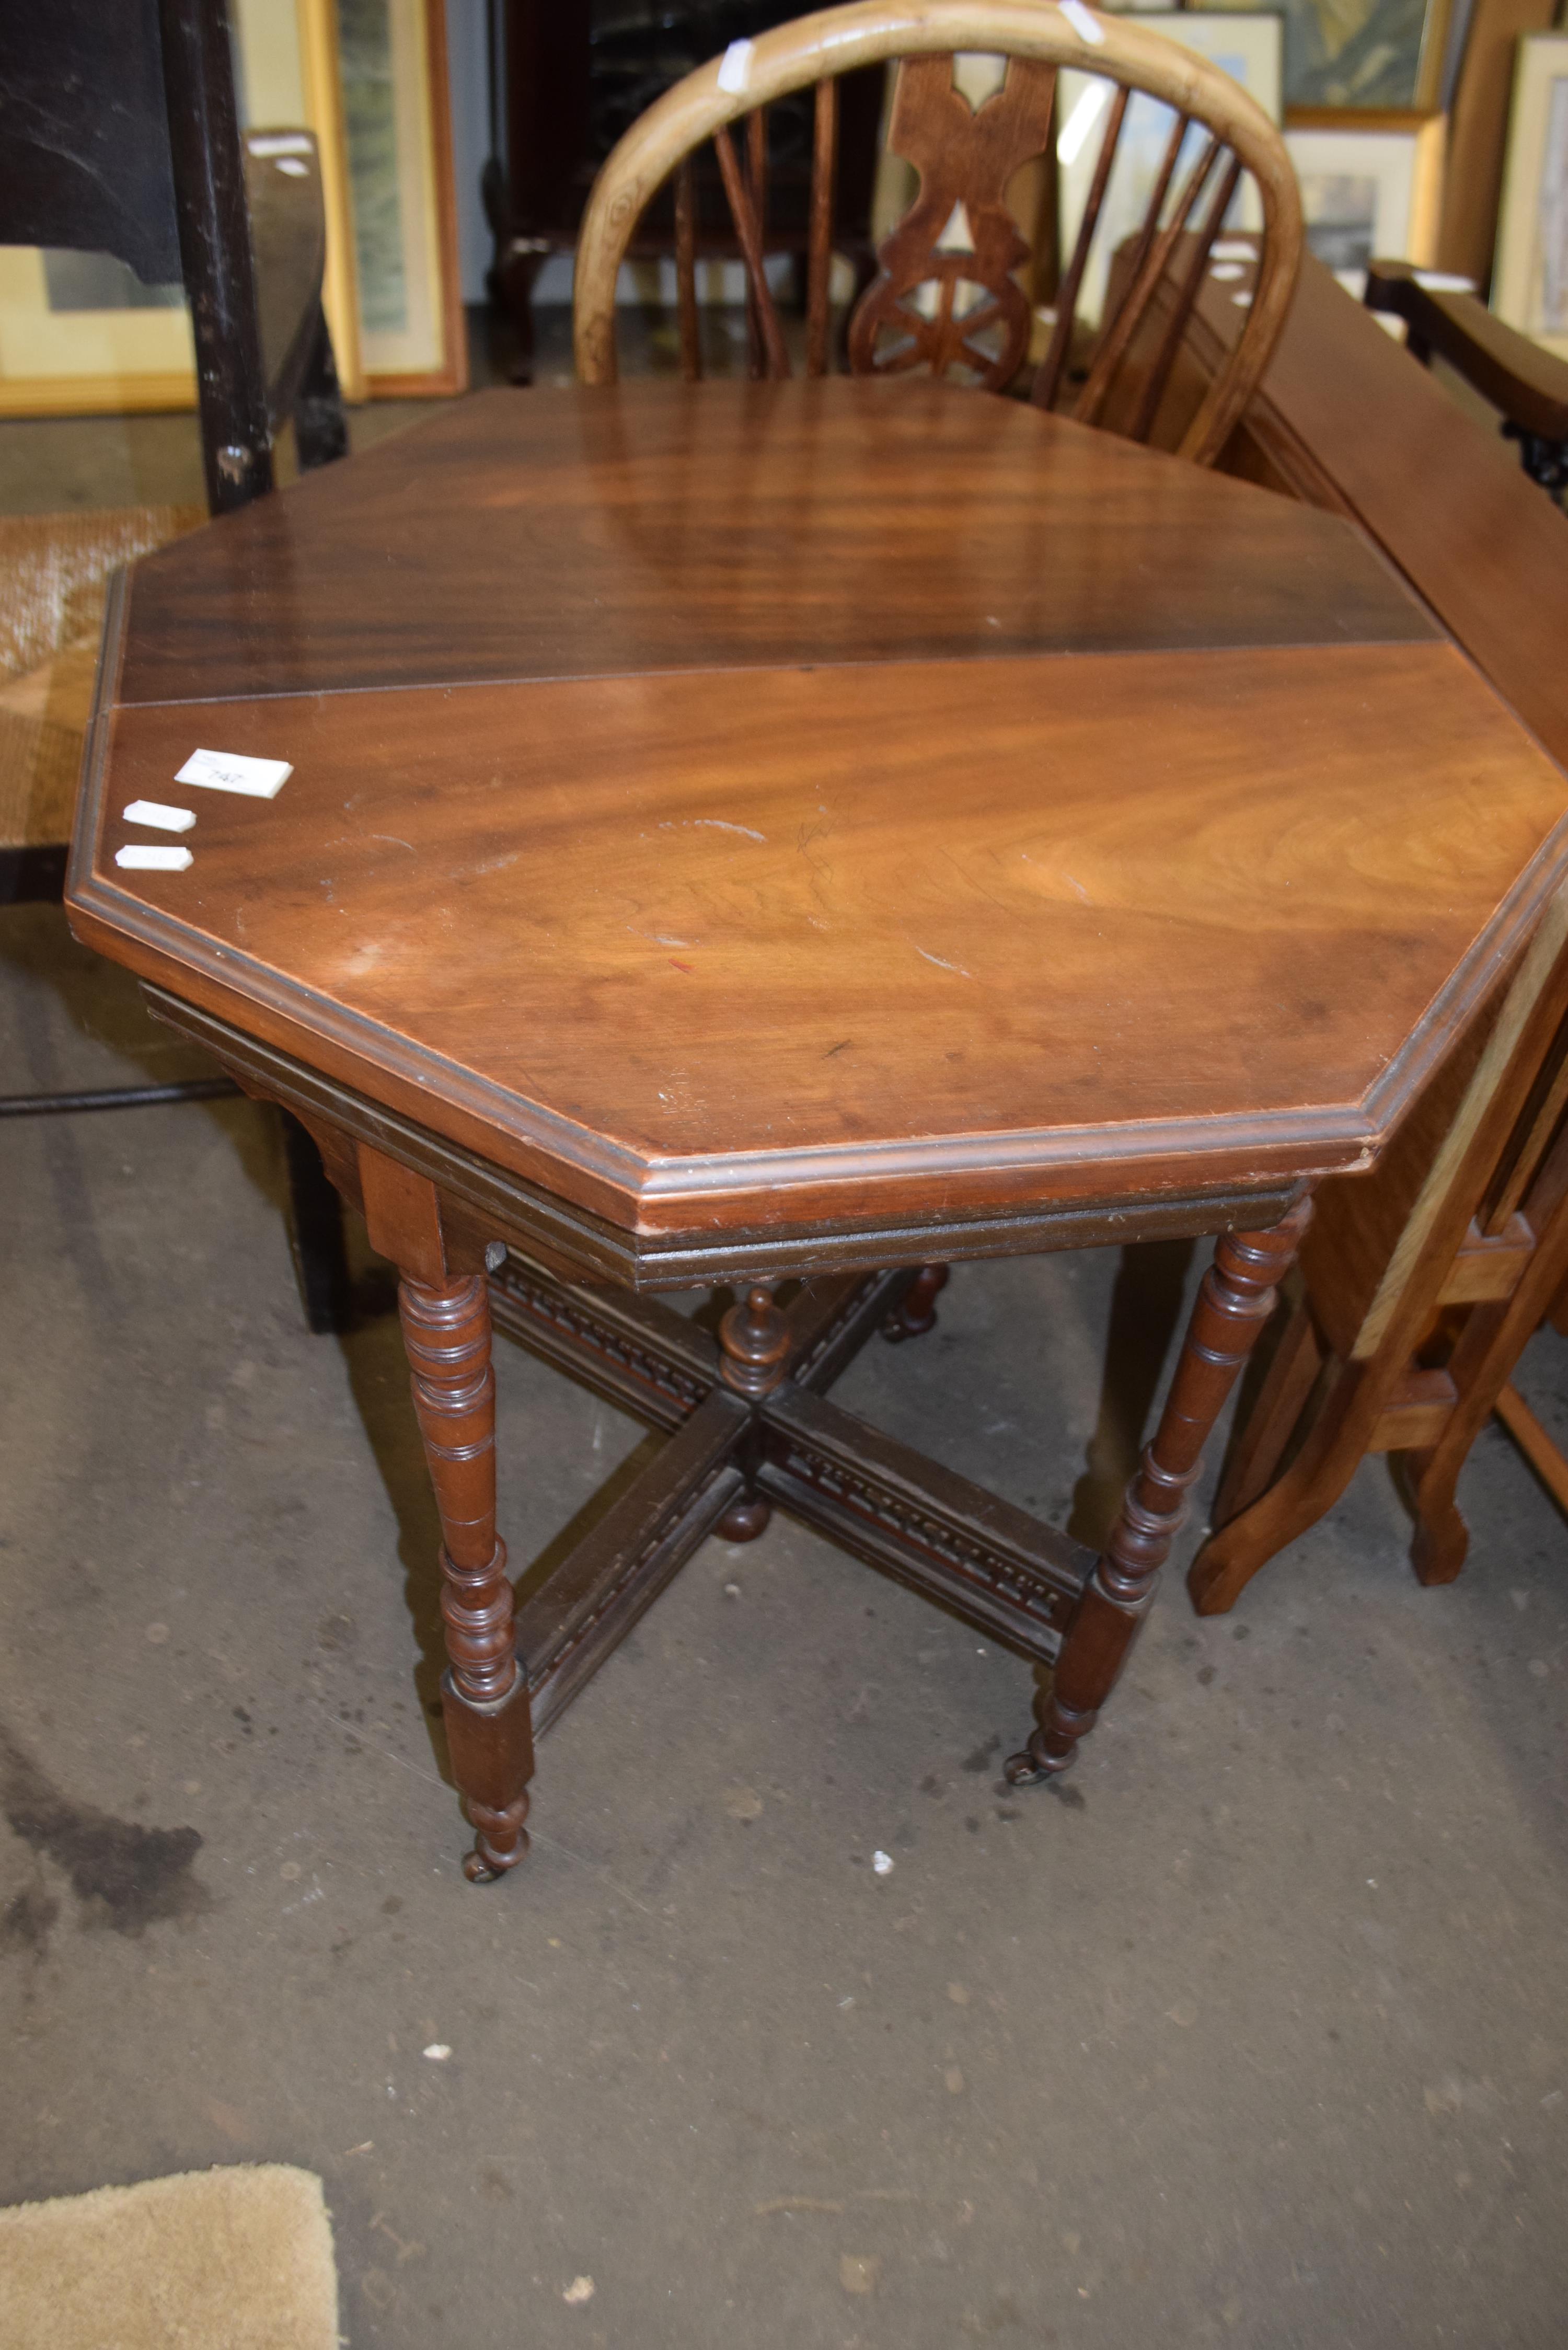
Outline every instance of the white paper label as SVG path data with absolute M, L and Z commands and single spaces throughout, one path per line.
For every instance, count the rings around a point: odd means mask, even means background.
M 173 778 L 180 783 L 268 799 L 273 798 L 293 772 L 291 763 L 198 748 Z
M 122 847 L 117 852 L 115 862 L 119 868 L 138 870 L 183 870 L 193 863 L 192 852 L 184 847 L 138 844 Z
M 182 834 L 191 829 L 196 821 L 193 812 L 160 803 L 139 799 L 126 806 L 122 812 L 124 821 Z
M 728 94 L 742 94 L 747 86 L 754 44 L 751 39 L 739 39 L 729 44 L 721 62 L 717 78 L 719 88 Z
M 1106 37 L 1104 31 L 1082 0 L 1059 0 L 1060 12 L 1081 39 L 1093 46 L 1104 46 Z
M 284 155 L 309 155 L 314 142 L 307 135 L 300 132 L 281 132 L 277 133 L 259 133 L 248 137 L 246 142 L 250 153 L 260 158 L 270 158 Z

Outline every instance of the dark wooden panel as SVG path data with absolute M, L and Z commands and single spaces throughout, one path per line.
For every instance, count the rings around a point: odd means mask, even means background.
M 185 543 L 146 558 L 136 570 L 121 696 L 130 702 L 252 696 L 286 691 L 804 661 L 859 661 L 1027 651 L 1416 639 L 1430 626 L 1386 571 L 1338 521 L 1024 407 L 938 383 L 826 380 L 788 384 L 656 384 L 483 394 Z
M 1322 266 L 1308 257 L 1279 347 L 1244 426 L 1299 494 L 1334 499 L 1355 515 L 1552 754 L 1568 764 L 1568 674 L 1564 616 L 1568 609 L 1568 522 L 1522 472 L 1515 448 L 1480 428 Z M 1241 315 L 1230 301 L 1231 287 L 1210 284 L 1188 333 L 1198 360 L 1210 364 L 1234 336 Z

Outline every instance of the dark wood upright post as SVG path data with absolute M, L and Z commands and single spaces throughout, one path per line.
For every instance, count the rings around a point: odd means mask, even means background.
M 506 1551 L 495 1529 L 494 1387 L 487 1284 L 482 1274 L 435 1286 L 404 1277 L 400 1285 L 400 1314 L 412 1376 L 413 1397 L 441 1522 L 442 1610 L 449 1669 L 442 1680 L 444 1721 L 456 1780 L 477 1833 L 476 1848 L 462 1864 L 470 1881 L 487 1882 L 519 1864 L 528 1847 L 526 1783 L 534 1769 L 528 1693 L 516 1652 L 513 1595 L 506 1571 Z
M 1185 1515 L 1188 1493 L 1201 1470 L 1203 1449 L 1216 1419 L 1276 1301 L 1277 1286 L 1294 1260 L 1311 1216 L 1311 1198 L 1303 1198 L 1273 1231 L 1222 1234 L 1201 1284 L 1175 1376 L 1154 1440 L 1146 1449 L 1108 1540 L 1064 1636 L 1042 1720 L 1023 1751 L 1009 1759 L 1005 1776 L 1016 1785 L 1064 1771 L 1116 1682 L 1152 1601 L 1158 1575 Z
M 214 515 L 244 504 L 273 487 L 273 457 L 225 0 L 158 0 L 181 255 L 192 323 L 208 502 Z
M 449 1669 L 442 1679 L 443 1714 L 453 1774 L 478 1837 L 462 1866 L 471 1882 L 487 1882 L 515 1866 L 526 1854 L 527 1783 L 535 1767 L 527 1676 L 517 1656 L 514 1606 L 504 1547 L 496 1534 L 495 1401 L 488 1284 L 473 1255 L 452 1263 L 440 1194 L 432 1181 L 360 1141 L 356 1151 L 358 1189 L 371 1243 L 400 1268 L 400 1312 L 415 1407 L 441 1523 L 442 1614 Z
M 721 1379 L 733 1391 L 753 1406 L 780 1386 L 785 1375 L 791 1342 L 788 1326 L 774 1297 L 772 1282 L 742 1284 L 739 1301 L 727 1311 L 721 1325 Z M 757 1491 L 754 1480 L 762 1447 L 760 1425 L 753 1420 L 750 1439 L 740 1458 L 747 1479 L 745 1489 L 718 1523 L 715 1531 L 724 1540 L 736 1544 L 755 1539 L 765 1530 L 771 1516 L 771 1503 Z

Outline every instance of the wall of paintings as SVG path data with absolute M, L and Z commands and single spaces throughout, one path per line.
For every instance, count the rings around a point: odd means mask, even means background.
M 349 399 L 453 392 L 467 380 L 447 90 L 444 0 L 230 0 L 238 110 L 244 130 L 309 129 L 317 139 L 327 220 L 327 261 L 323 297 L 344 390 Z M 194 356 L 180 285 L 147 286 L 109 256 L 0 246 L 0 416 L 186 407 L 195 404 Z

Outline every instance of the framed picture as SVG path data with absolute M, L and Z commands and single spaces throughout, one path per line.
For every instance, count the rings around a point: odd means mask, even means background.
M 1285 107 L 1435 110 L 1441 99 L 1450 0 L 1278 0 L 1283 26 L 1283 77 Z M 1210 0 L 1210 5 L 1224 9 L 1233 0 Z
M 461 298 L 443 0 L 336 0 L 337 54 L 353 215 L 360 351 L 369 396 L 405 397 L 460 391 L 467 381 L 466 339 Z
M 1129 103 L 1100 218 L 1080 289 L 1079 312 L 1092 323 L 1101 314 L 1110 255 L 1142 222 L 1169 138 L 1174 113 L 1158 100 L 1140 91 Z M 1273 122 L 1281 120 L 1282 99 L 1282 22 L 1277 12 L 1167 12 L 1138 9 L 1139 23 L 1195 51 L 1241 84 Z M 1058 79 L 1057 148 L 1060 253 L 1064 267 L 1075 244 L 1100 148 L 1104 120 L 1115 85 L 1104 78 L 1064 69 Z M 1244 181 L 1225 225 L 1243 231 L 1262 227 L 1261 207 L 1250 181 Z M 1202 151 L 1207 134 L 1196 123 L 1189 131 L 1178 165 L 1176 185 Z
M 1530 35 L 1518 47 L 1491 302 L 1498 316 L 1564 359 L 1568 359 L 1568 33 Z
M 193 408 L 196 396 L 193 348 L 182 284 L 147 286 L 109 255 L 0 246 L 0 415 L 41 415 Z M 235 0 L 234 16 L 236 96 L 242 128 L 305 127 L 316 133 L 327 226 L 327 258 L 324 298 L 345 394 L 362 399 L 348 187 L 337 89 L 333 0 Z
M 1305 110 L 1288 114 L 1285 140 L 1300 184 L 1308 247 L 1358 299 L 1364 290 L 1366 265 L 1373 256 L 1433 265 L 1441 205 L 1445 120 L 1441 115 L 1314 113 Z

